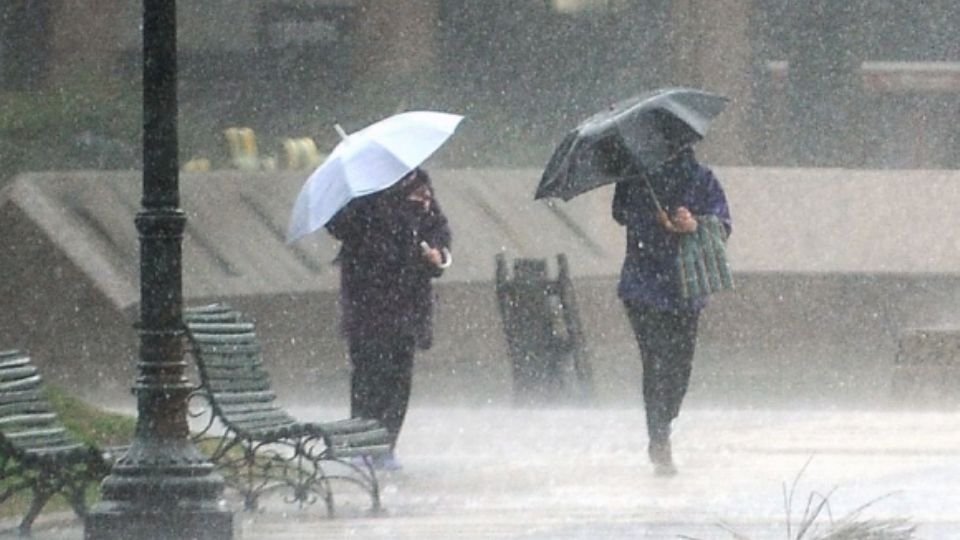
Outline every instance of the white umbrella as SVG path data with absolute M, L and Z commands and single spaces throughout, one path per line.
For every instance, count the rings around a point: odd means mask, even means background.
M 411 111 L 392 116 L 349 135 L 336 126 L 343 139 L 324 162 L 308 177 L 294 204 L 287 236 L 288 244 L 322 227 L 352 199 L 388 188 L 426 160 L 450 137 L 463 117 L 459 115 L 430 111 Z

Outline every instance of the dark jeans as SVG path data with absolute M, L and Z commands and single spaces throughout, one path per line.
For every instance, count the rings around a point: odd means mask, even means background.
M 389 336 L 373 340 L 351 340 L 349 347 L 350 357 L 353 368 L 351 380 L 351 417 L 373 418 L 379 420 L 392 436 L 392 445 L 395 445 L 407 411 L 411 389 L 415 345 L 413 336 Z
M 626 310 L 641 352 L 643 367 L 643 392 L 648 432 L 651 441 L 664 441 L 669 438 L 671 421 L 678 416 L 681 404 L 688 388 L 696 342 L 699 311 L 661 311 L 646 305 L 625 302 Z

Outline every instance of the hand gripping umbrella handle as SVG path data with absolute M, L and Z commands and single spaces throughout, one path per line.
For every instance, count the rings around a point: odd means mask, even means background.
M 439 268 L 441 269 L 445 269 L 451 266 L 453 261 L 452 254 L 448 248 L 444 247 L 441 250 L 443 260 Z M 428 253 L 431 247 L 426 241 L 421 241 L 419 244 L 424 254 Z

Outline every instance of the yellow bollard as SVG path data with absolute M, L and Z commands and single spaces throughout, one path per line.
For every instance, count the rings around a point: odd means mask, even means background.
M 313 139 L 308 137 L 300 139 L 304 155 L 303 159 L 305 168 L 313 169 L 320 165 L 322 159 Z
M 209 159 L 205 158 L 193 158 L 184 163 L 182 170 L 184 172 L 209 172 L 211 169 L 211 163 Z
M 238 128 L 232 127 L 225 130 L 224 134 L 227 140 L 230 159 L 233 164 L 241 154 L 241 146 Z
M 243 143 L 242 146 L 244 155 L 251 157 L 257 157 L 258 152 L 255 135 L 251 128 L 240 128 L 241 138 Z
M 285 168 L 289 170 L 298 170 L 300 167 L 300 154 L 298 150 L 298 146 L 295 140 L 290 138 L 283 139 L 283 146 L 285 154 Z
M 285 167 L 289 170 L 297 170 L 317 167 L 322 160 L 320 155 L 312 138 L 308 137 L 290 138 L 284 139 L 283 144 L 285 155 Z
M 236 168 L 243 170 L 258 170 L 260 166 L 255 134 L 251 128 L 241 127 L 232 127 L 225 130 L 225 135 L 227 139 L 232 163 Z

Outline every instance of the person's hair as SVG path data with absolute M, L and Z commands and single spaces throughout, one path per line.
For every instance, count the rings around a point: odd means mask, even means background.
M 427 172 L 422 167 L 417 167 L 400 180 L 397 187 L 397 191 L 400 196 L 405 197 L 420 187 L 425 185 L 430 186 L 430 178 Z

